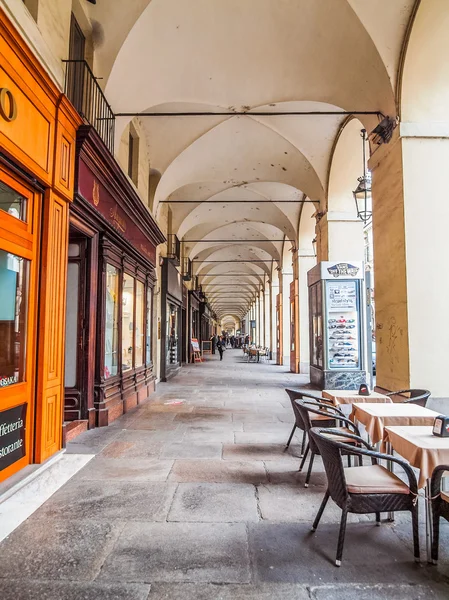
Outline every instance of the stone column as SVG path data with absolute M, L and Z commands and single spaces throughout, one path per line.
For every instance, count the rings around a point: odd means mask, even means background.
M 390 143 L 379 147 L 372 156 L 369 165 L 373 175 L 373 223 L 376 325 L 377 386 L 390 390 L 416 387 L 429 389 L 435 397 L 449 397 L 449 380 L 447 376 L 447 359 L 449 352 L 449 320 L 447 316 L 449 281 L 447 274 L 447 258 L 449 254 L 449 237 L 446 229 L 449 218 L 449 203 L 444 200 L 447 193 L 447 166 L 449 162 L 449 135 L 445 124 L 425 124 L 403 123 Z

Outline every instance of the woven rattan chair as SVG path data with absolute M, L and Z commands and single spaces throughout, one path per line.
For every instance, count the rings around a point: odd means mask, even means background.
M 305 431 L 305 427 L 299 411 L 295 403 L 296 400 L 306 398 L 329 404 L 330 407 L 335 408 L 331 403 L 316 395 L 299 390 L 290 388 L 286 388 L 285 390 L 289 397 L 291 402 L 295 420 L 291 433 L 289 437 L 284 451 L 286 451 L 289 447 L 294 434 L 297 428 L 303 431 L 300 456 L 302 459 L 304 453 L 307 435 Z M 329 427 L 335 427 L 336 425 L 335 419 L 320 415 L 315 415 L 312 417 L 312 421 L 316 426 Z M 340 415 L 344 417 L 343 413 Z
M 319 447 L 328 480 L 328 487 L 312 527 L 312 531 L 316 530 L 329 498 L 332 498 L 342 511 L 335 566 L 341 566 L 348 513 L 365 514 L 375 513 L 377 522 L 380 526 L 380 512 L 410 511 L 412 515 L 412 525 L 415 561 L 419 562 L 420 555 L 419 548 L 418 515 L 418 489 L 415 474 L 408 463 L 394 456 L 375 452 L 369 444 L 359 437 L 342 433 L 337 430 L 322 428 L 312 428 L 309 433 L 310 439 Z M 367 456 L 371 458 L 372 465 L 344 468 L 342 458 L 342 453 L 351 453 L 360 457 Z M 392 461 L 400 465 L 404 470 L 408 479 L 408 485 L 393 473 L 377 463 L 379 459 Z M 336 441 L 339 437 L 343 440 L 349 436 L 358 440 L 360 447 L 350 446 L 342 441 Z
M 426 407 L 427 401 L 431 394 L 430 390 L 420 389 L 410 389 L 406 390 L 401 390 L 393 392 L 387 393 L 386 396 L 392 397 L 396 395 L 400 395 L 409 394 L 409 397 L 404 397 L 402 403 L 409 403 L 416 404 L 423 407 Z
M 332 429 L 344 433 L 354 434 L 360 437 L 360 433 L 358 428 L 353 422 L 346 418 L 342 412 L 337 408 L 320 402 L 304 400 L 296 400 L 295 403 L 299 412 L 305 428 L 307 435 L 317 421 L 313 420 L 315 415 L 326 417 L 333 411 L 335 416 L 343 426 Z M 314 440 L 309 437 L 309 441 L 304 454 L 299 470 L 301 473 L 310 450 L 311 454 L 305 482 L 305 487 L 308 487 L 310 478 L 312 471 L 315 456 L 320 454 L 320 448 L 315 444 Z M 348 444 L 358 444 L 358 441 L 347 438 L 346 440 Z M 351 466 L 351 457 L 348 453 L 348 466 Z
M 433 564 L 437 564 L 438 559 L 439 541 L 440 518 L 442 517 L 449 521 L 449 492 L 441 491 L 441 480 L 445 471 L 449 471 L 449 465 L 439 465 L 434 469 L 431 480 L 432 505 L 433 521 L 433 533 L 432 552 L 431 550 Z

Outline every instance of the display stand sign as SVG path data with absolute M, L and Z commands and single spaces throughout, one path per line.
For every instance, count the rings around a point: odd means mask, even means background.
M 194 363 L 198 362 L 202 363 L 202 358 L 198 340 L 192 337 L 191 344 L 192 351 L 191 356 L 191 362 L 195 362 Z
M 23 404 L 16 407 L 0 412 L 0 471 L 8 467 L 22 458 L 26 455 L 25 442 L 25 429 L 27 404 Z
M 212 352 L 212 341 L 202 341 L 202 354 L 211 354 Z

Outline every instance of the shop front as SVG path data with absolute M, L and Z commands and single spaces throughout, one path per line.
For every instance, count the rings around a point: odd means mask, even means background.
M 164 237 L 127 178 L 92 126 L 83 126 L 78 130 L 75 197 L 70 213 L 70 230 L 68 268 L 66 365 L 65 374 L 65 420 L 70 421 L 85 421 L 89 427 L 108 425 L 125 412 L 147 398 L 154 391 L 155 383 L 152 361 L 153 292 L 155 279 L 156 246 L 164 241 Z
M 182 354 L 182 322 L 183 288 L 182 277 L 170 259 L 164 257 L 162 269 L 161 291 L 162 295 L 161 318 L 162 323 L 161 332 L 161 380 L 165 382 L 177 374 L 181 366 Z
M 189 323 L 188 346 L 189 357 L 191 362 L 193 362 L 192 355 L 192 339 L 199 340 L 200 330 L 200 313 L 199 309 L 200 305 L 200 297 L 198 292 L 194 290 L 189 291 Z
M 75 136 L 80 120 L 68 101 L 54 85 L 0 8 L 0 336 L 0 482 L 32 463 L 41 463 L 61 449 L 62 437 L 64 322 L 68 226 L 68 207 L 73 196 Z

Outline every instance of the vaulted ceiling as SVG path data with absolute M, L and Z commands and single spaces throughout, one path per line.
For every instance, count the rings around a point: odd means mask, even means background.
M 396 116 L 395 93 L 401 50 L 416 0 L 175 0 L 129 0 L 125 3 L 100 1 L 89 7 L 90 17 L 98 23 L 95 71 L 104 78 L 106 94 L 116 113 L 205 112 L 244 112 L 248 114 L 168 117 L 139 117 L 146 135 L 151 167 L 162 173 L 155 195 L 154 214 L 158 217 L 161 202 L 171 201 L 173 231 L 185 242 L 184 248 L 213 296 L 228 294 L 232 282 L 242 289 L 219 314 L 242 314 L 252 293 L 270 277 L 276 261 L 281 261 L 284 239 L 297 246 L 303 201 L 315 201 L 316 208 L 326 204 L 330 163 L 336 137 L 346 119 L 344 112 L 361 111 Z M 258 116 L 253 112 L 332 112 L 332 115 Z M 377 114 L 357 116 L 369 132 L 378 122 Z M 302 211 L 309 221 L 314 211 Z

